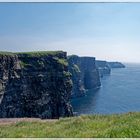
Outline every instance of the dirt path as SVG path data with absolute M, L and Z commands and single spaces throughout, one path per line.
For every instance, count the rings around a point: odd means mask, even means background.
M 15 123 L 24 121 L 25 122 L 47 122 L 50 121 L 48 122 L 52 121 L 53 122 L 58 120 L 54 119 L 46 119 L 42 120 L 38 118 L 4 118 L 0 119 L 0 125 L 4 125 L 15 124 Z

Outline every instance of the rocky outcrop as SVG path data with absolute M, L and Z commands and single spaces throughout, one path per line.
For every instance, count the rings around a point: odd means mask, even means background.
M 79 57 L 75 55 L 73 55 L 68 57 L 69 67 L 69 71 L 71 72 L 72 76 L 73 86 L 72 93 L 72 97 L 75 97 L 84 95 L 86 90 L 100 87 L 101 83 L 100 85 L 100 79 L 98 69 L 96 67 L 95 62 L 95 58 L 93 57 Z
M 110 67 L 111 68 L 125 68 L 125 65 L 119 62 L 108 62 L 108 64 Z
M 96 65 L 99 71 L 100 77 L 103 77 L 105 75 L 109 75 L 111 73 L 111 69 L 107 61 L 96 60 Z
M 10 54 L 0 54 L 0 118 L 6 117 L 7 118 L 20 117 L 55 118 L 69 116 L 73 115 L 72 110 L 70 103 L 70 99 L 72 86 L 72 82 L 70 78 L 70 74 L 68 71 L 68 66 L 66 52 L 48 52 L 32 53 Z

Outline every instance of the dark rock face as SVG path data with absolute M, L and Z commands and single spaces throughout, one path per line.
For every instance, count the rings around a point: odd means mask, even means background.
M 0 58 L 0 117 L 5 117 L 9 118 L 16 117 L 29 117 L 50 118 L 56 118 L 68 116 L 73 116 L 72 108 L 70 104 L 71 91 L 72 87 L 72 82 L 70 78 L 70 74 L 68 71 L 67 58 L 65 52 L 61 52 L 54 55 L 50 54 L 42 56 L 29 56 L 25 54 L 11 55 L 1 55 Z
M 119 62 L 108 62 L 108 64 L 110 67 L 111 68 L 125 68 L 125 65 Z
M 101 83 L 100 84 L 100 79 L 98 69 L 96 67 L 95 62 L 95 58 L 93 57 L 79 57 L 75 55 L 71 55 L 73 56 L 69 56 L 68 60 L 69 64 L 69 71 L 71 72 L 72 76 L 73 86 L 72 93 L 72 97 L 75 97 L 84 95 L 86 90 L 88 89 L 92 89 L 95 88 L 100 87 Z
M 107 61 L 96 60 L 96 65 L 99 71 L 100 77 L 103 77 L 105 75 L 109 75 L 111 73 L 111 69 Z

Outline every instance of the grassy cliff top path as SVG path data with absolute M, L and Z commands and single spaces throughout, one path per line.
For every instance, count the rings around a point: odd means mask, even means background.
M 9 123 L 8 124 L 8 119 L 6 119 L 6 126 L 3 122 L 4 119 L 1 119 L 0 128 L 0 137 L 29 137 L 40 137 L 44 138 L 48 137 L 51 138 L 55 138 L 60 137 L 67 138 L 73 137 L 78 138 L 82 137 L 87 138 L 92 137 L 107 138 L 112 137 L 127 138 L 131 137 L 135 138 L 136 137 L 140 137 L 140 113 L 135 112 L 137 113 L 132 113 L 113 115 L 92 115 L 75 117 L 67 118 L 63 118 L 59 120 L 52 120 L 28 119 L 29 118 L 23 119 L 24 118 L 15 120 L 15 122 L 13 121 L 14 119 L 10 119 Z M 14 123 L 11 123 L 11 120 L 14 122 Z

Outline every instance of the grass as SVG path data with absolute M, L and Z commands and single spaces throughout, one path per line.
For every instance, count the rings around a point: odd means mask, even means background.
M 69 118 L 65 118 L 58 120 L 54 121 L 38 122 L 19 122 L 15 124 L 4 125 L 0 124 L 0 137 L 47 137 L 51 138 L 62 137 L 64 138 L 69 137 L 73 137 L 78 138 L 82 137 L 87 138 L 91 137 L 108 138 L 115 138 L 113 137 L 125 138 L 134 137 L 132 138 L 140 137 L 140 113 L 126 113 L 128 114 L 114 115 L 96 115 L 82 116 Z
M 50 55 L 58 55 L 64 51 L 40 51 L 26 52 L 15 52 L 17 53 L 12 52 L 8 52 L 0 51 L 0 56 L 3 55 L 7 55 L 5 56 L 10 55 L 10 56 L 13 55 L 11 56 L 16 55 L 26 55 L 28 57 L 38 57 Z
M 63 65 L 68 66 L 68 63 L 66 59 L 58 59 L 60 58 L 57 59 L 58 63 L 59 63 Z
M 39 57 L 52 56 L 56 61 L 57 59 L 57 62 L 63 65 L 68 66 L 68 63 L 66 59 L 64 58 L 60 58 L 63 57 L 59 54 L 64 53 L 63 51 L 41 51 L 27 52 L 19 52 L 15 53 L 9 52 L 2 52 L 1 50 L 0 55 L 1 56 L 12 56 L 16 55 L 25 57 L 29 58 L 27 57 Z M 30 66 L 32 64 L 27 64 L 29 63 L 25 61 L 21 61 L 21 66 L 26 67 L 26 66 Z M 36 62 L 37 66 L 40 65 L 42 64 L 40 62 Z
M 23 52 L 15 53 L 13 54 L 22 55 L 26 55 L 26 57 L 40 57 L 50 55 L 58 55 L 64 51 L 35 51 L 33 52 Z
M 34 61 L 34 64 L 32 61 L 32 63 L 27 59 L 28 60 L 24 59 L 26 60 L 21 60 L 20 64 L 21 64 L 22 67 L 32 66 L 37 67 L 41 67 L 39 66 L 44 65 L 43 62 L 44 61 L 41 61 L 37 60 L 39 61 Z M 57 57 L 55 54 L 52 58 L 58 62 L 56 63 L 62 64 L 60 65 L 68 66 L 68 63 L 66 59 Z M 47 53 L 50 55 L 51 55 L 51 53 Z M 41 55 L 40 56 L 38 55 L 37 57 L 40 57 Z M 30 56 L 25 56 L 28 57 Z M 23 54 L 23 53 L 22 52 L 22 54 Z M 42 55 L 43 57 L 43 54 Z M 32 57 L 33 57 L 33 56 L 32 55 Z
M 14 53 L 10 52 L 8 52 L 0 51 L 0 56 L 14 56 Z

